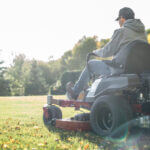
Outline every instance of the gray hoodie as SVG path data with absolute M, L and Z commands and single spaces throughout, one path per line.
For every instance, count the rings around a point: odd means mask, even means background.
M 115 30 L 113 35 L 111 39 L 103 48 L 99 49 L 98 49 L 94 51 L 93 52 L 100 57 L 106 57 L 115 56 L 119 51 L 120 50 L 127 46 L 129 42 L 136 40 L 140 40 L 147 41 L 145 30 L 144 24 L 138 19 L 129 19 L 127 20 L 126 20 L 122 27 L 119 29 Z

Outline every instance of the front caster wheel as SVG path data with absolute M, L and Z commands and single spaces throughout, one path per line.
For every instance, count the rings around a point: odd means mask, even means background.
M 49 106 L 45 108 L 43 109 L 45 109 L 43 115 L 43 120 L 44 124 L 48 129 L 49 131 L 51 127 L 56 125 L 55 124 L 56 119 L 62 119 L 62 112 L 60 108 L 56 106 L 52 105 L 50 106 Z

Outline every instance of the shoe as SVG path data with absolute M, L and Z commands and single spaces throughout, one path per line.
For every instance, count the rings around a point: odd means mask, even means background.
M 74 84 L 72 82 L 68 82 L 66 85 L 66 94 L 69 100 L 74 100 L 72 99 L 76 100 L 78 97 L 79 96 L 75 94 L 73 90 Z

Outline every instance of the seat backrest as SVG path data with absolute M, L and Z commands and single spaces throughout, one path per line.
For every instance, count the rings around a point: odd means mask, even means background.
M 139 74 L 145 72 L 150 72 L 150 45 L 146 42 L 140 40 L 136 40 L 134 41 L 129 43 L 124 49 L 120 50 L 116 56 L 115 61 L 117 64 L 121 64 L 123 65 L 123 69 L 121 73 L 135 73 Z

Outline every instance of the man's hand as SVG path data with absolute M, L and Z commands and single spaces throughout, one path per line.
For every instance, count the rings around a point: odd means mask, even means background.
M 86 59 L 87 64 L 89 60 L 92 55 L 94 56 L 98 56 L 94 53 L 93 52 L 89 53 L 88 52 Z

